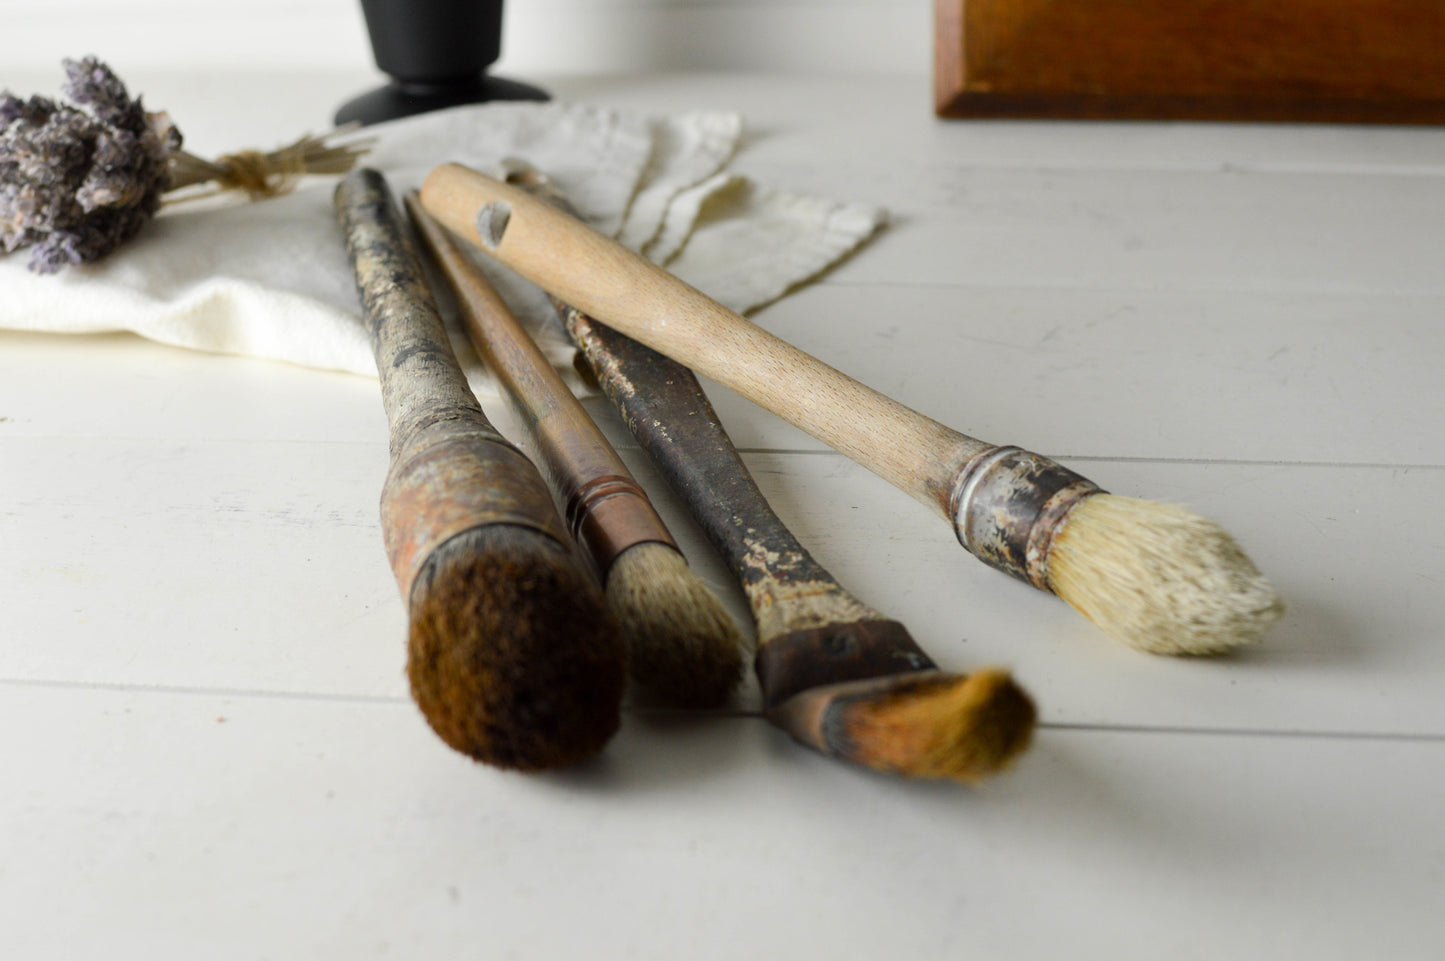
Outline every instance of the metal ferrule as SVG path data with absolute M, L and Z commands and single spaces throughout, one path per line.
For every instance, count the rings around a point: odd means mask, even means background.
M 874 759 L 862 753 L 850 730 L 850 712 L 854 705 L 872 703 L 906 694 L 913 690 L 947 683 L 959 677 L 930 667 L 911 672 L 893 674 L 808 688 L 766 709 L 769 720 L 801 743 L 827 755 L 870 766 Z
M 1048 458 L 1016 447 L 993 447 L 970 459 L 955 481 L 948 509 L 961 544 L 979 559 L 1042 590 L 1049 590 L 1047 564 L 1053 539 L 1062 528 L 1072 508 L 1085 497 L 1101 492 L 1097 485 Z
M 631 547 L 641 543 L 655 542 L 665 544 L 680 552 L 664 523 L 642 489 L 630 478 L 613 474 L 593 478 L 580 486 L 565 491 L 564 508 L 567 523 L 578 543 L 593 558 L 600 577 L 604 580 L 618 556 Z
M 870 620 L 828 625 L 785 634 L 762 645 L 755 656 L 755 671 L 761 687 L 765 709 L 772 709 L 808 689 L 880 676 L 930 669 L 935 666 L 900 623 L 892 620 Z

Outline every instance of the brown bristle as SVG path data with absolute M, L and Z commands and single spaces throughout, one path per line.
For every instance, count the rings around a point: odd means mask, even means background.
M 673 706 L 695 708 L 716 706 L 726 701 L 743 676 L 742 633 L 720 601 L 673 547 L 660 543 L 643 542 L 627 549 L 616 560 L 607 574 L 606 595 L 618 617 L 629 648 L 630 675 L 650 698 Z
M 984 669 L 965 676 L 934 675 L 913 683 L 902 683 L 870 697 L 844 698 L 832 708 L 826 725 L 836 731 L 835 746 L 860 764 L 905 775 L 973 782 L 998 772 L 1028 746 L 1037 713 L 1032 699 L 1001 669 Z
M 593 581 L 560 543 L 529 528 L 492 524 L 452 538 L 435 550 L 418 576 L 411 594 L 408 670 L 412 694 L 431 727 L 451 747 L 489 765 L 531 771 L 571 764 L 600 749 L 618 727 L 626 659 L 617 623 Z

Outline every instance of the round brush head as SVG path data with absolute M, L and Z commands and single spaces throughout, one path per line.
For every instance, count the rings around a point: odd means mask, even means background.
M 1099 493 L 1081 500 L 1072 510 L 1049 550 L 1047 572 L 1050 588 L 1112 637 L 1148 652 L 1167 654 L 1213 654 L 1258 641 L 1285 609 L 1272 586 L 1228 534 L 1212 522 L 1187 509 L 1173 505 Z
M 474 529 L 444 542 L 429 557 L 412 586 L 407 668 L 413 697 L 433 730 L 450 746 L 482 762 L 504 768 L 532 771 L 567 765 L 598 751 L 618 728 L 626 660 L 618 625 L 594 581 L 569 551 L 553 539 L 526 527 L 500 524 Z

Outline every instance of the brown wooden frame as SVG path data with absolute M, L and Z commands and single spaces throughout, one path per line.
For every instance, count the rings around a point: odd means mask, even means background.
M 935 109 L 938 116 L 1307 121 L 1434 124 L 1445 122 L 1445 3 L 1440 0 L 935 0 Z

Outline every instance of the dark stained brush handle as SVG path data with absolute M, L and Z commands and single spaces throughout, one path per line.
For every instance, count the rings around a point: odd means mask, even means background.
M 818 564 L 779 519 L 755 483 L 692 371 L 568 306 L 559 304 L 569 333 L 607 395 L 619 409 L 626 424 L 734 572 L 748 598 L 760 634 L 756 668 L 767 708 L 773 708 L 807 688 L 935 667 L 902 625 L 863 605 Z
M 617 407 L 629 429 L 688 508 L 746 590 L 771 577 L 781 584 L 815 581 L 837 582 L 804 549 L 773 511 L 756 484 L 691 370 L 567 306 L 558 304 L 570 335 L 606 394 Z

